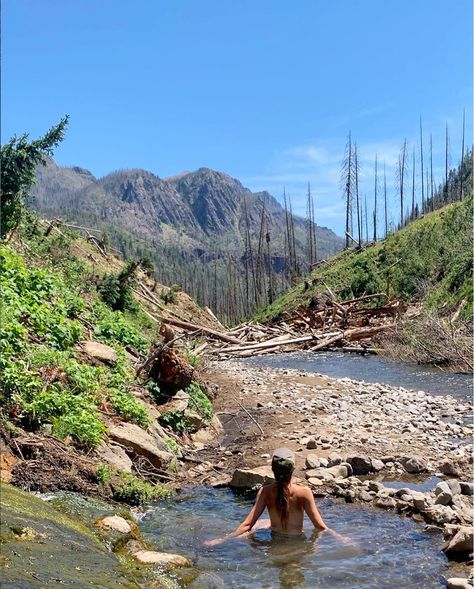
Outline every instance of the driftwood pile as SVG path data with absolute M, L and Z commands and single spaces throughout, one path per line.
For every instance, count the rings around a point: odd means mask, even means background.
M 182 320 L 173 315 L 161 316 L 161 324 L 173 326 L 174 331 L 194 337 L 205 338 L 192 352 L 197 355 L 208 354 L 219 358 L 244 357 L 286 351 L 302 348 L 314 351 L 336 348 L 341 351 L 370 353 L 375 351 L 372 345 L 372 337 L 391 330 L 397 316 L 405 310 L 405 306 L 399 300 L 391 300 L 383 293 L 368 295 L 342 302 L 338 302 L 332 292 L 329 290 L 313 298 L 308 306 L 283 315 L 269 326 L 251 322 L 242 324 L 229 330 L 223 328 L 213 329 Z

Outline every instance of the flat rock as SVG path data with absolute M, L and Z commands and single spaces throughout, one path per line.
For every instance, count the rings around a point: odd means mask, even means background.
M 172 453 L 163 450 L 158 447 L 156 442 L 151 435 L 135 424 L 127 423 L 116 424 L 110 425 L 108 433 L 110 438 L 131 449 L 136 454 L 146 457 L 156 468 L 162 468 L 168 464 L 174 457 Z
M 275 482 L 274 476 L 270 466 L 263 466 L 252 469 L 236 469 L 233 474 L 230 486 L 234 488 L 250 489 Z
M 187 567 L 191 567 L 191 562 L 186 558 L 180 555 L 164 553 L 146 550 L 140 550 L 134 553 L 133 552 L 133 557 L 142 564 L 154 564 L 166 567 L 166 568 Z
M 96 452 L 99 456 L 100 460 L 114 467 L 119 471 L 130 473 L 132 472 L 132 461 L 123 448 L 112 444 L 107 444 L 103 441 L 96 447 Z
M 321 466 L 319 457 L 315 454 L 308 454 L 306 458 L 305 463 L 306 468 L 311 469 L 315 469 L 320 467 Z
M 129 523 L 122 517 L 116 515 L 114 516 L 108 516 L 100 520 L 98 520 L 97 525 L 104 528 L 123 534 L 127 534 L 131 532 L 131 527 Z
M 81 341 L 76 344 L 76 349 L 83 353 L 94 360 L 110 365 L 114 365 L 117 361 L 118 357 L 116 351 L 111 346 L 90 340 Z

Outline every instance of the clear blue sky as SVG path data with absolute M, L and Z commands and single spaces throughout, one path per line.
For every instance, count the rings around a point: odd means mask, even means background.
M 29 132 L 37 137 L 67 112 L 72 117 L 66 139 L 55 153 L 58 164 L 84 166 L 98 176 L 123 167 L 143 167 L 163 177 L 205 166 L 230 173 L 252 189 L 267 189 L 279 198 L 284 186 L 293 199 L 294 210 L 303 213 L 306 182 L 310 181 L 316 197 L 317 221 L 342 233 L 344 212 L 338 174 L 349 128 L 360 149 L 362 166 L 362 192 L 373 198 L 373 159 L 377 151 L 380 162 L 386 160 L 392 199 L 396 189 L 391 187 L 398 151 L 406 136 L 411 148 L 418 139 L 418 119 L 423 116 L 426 146 L 433 132 L 436 178 L 442 180 L 445 121 L 449 123 L 452 164 L 457 163 L 460 152 L 462 111 L 466 109 L 467 143 L 472 143 L 472 0 L 262 0 L 2 0 L 2 143 L 15 133 Z

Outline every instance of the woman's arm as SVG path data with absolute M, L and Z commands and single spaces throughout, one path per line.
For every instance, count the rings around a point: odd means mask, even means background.
M 315 502 L 314 497 L 310 489 L 305 489 L 304 509 L 310 519 L 315 527 L 322 531 L 325 531 L 329 533 L 334 537 L 343 543 L 346 544 L 354 545 L 354 542 L 350 539 L 343 536 L 339 534 L 327 526 L 324 522 L 318 510 Z
M 250 531 L 263 512 L 266 506 L 266 493 L 262 486 L 257 495 L 256 502 L 250 512 L 242 523 L 231 533 L 225 537 L 203 542 L 205 546 L 212 546 L 222 543 L 232 538 L 237 537 Z
M 314 526 L 320 530 L 329 530 L 329 528 L 324 522 L 319 512 L 317 507 L 312 493 L 309 488 L 304 488 L 303 503 L 304 509 Z

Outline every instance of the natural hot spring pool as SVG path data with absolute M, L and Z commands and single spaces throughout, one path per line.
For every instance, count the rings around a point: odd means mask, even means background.
M 147 511 L 140 523 L 144 537 L 160 550 L 179 553 L 189 557 L 199 569 L 217 575 L 223 581 L 221 587 L 245 589 L 366 589 L 401 588 L 432 589 L 444 586 L 443 574 L 447 560 L 441 551 L 442 539 L 441 534 L 424 534 L 422 525 L 392 513 L 371 510 L 348 504 L 337 504 L 325 499 L 318 502 L 321 513 L 330 526 L 358 543 L 359 548 L 343 545 L 327 533 L 311 541 L 311 523 L 306 530 L 306 541 L 272 541 L 269 531 L 258 531 L 252 540 L 235 540 L 213 548 L 202 547 L 202 540 L 229 533 L 245 516 L 254 501 L 234 495 L 229 489 L 208 489 L 200 488 L 187 491 L 174 500 L 155 505 Z M 202 589 L 211 585 L 195 583 Z

